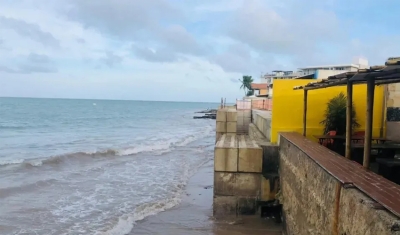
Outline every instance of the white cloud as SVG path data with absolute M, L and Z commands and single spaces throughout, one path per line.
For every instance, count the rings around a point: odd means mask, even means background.
M 353 3 L 342 0 L 318 1 L 306 0 L 302 1 L 290 0 L 277 1 L 269 0 L 213 0 L 195 1 L 149 0 L 145 1 L 133 0 L 62 0 L 58 1 L 15 0 L 3 2 L 0 11 L 0 79 L 3 85 L 0 89 L 2 95 L 68 97 L 185 100 L 197 100 L 218 101 L 222 95 L 232 100 L 243 95 L 236 82 L 243 74 L 253 75 L 256 80 L 260 73 L 276 69 L 294 69 L 301 66 L 325 63 L 349 63 L 354 56 L 363 55 L 378 64 L 383 62 L 388 56 L 396 56 L 400 50 L 396 43 L 400 33 L 397 29 L 385 30 L 383 24 L 377 37 L 365 31 L 353 31 L 359 26 L 367 27 L 371 22 L 351 16 L 343 5 L 354 7 Z M 380 9 L 380 4 L 369 2 L 361 8 L 364 13 L 372 14 Z M 381 18 L 391 15 L 395 21 L 398 14 L 387 11 Z M 32 87 L 25 89 L 15 89 L 20 85 Z

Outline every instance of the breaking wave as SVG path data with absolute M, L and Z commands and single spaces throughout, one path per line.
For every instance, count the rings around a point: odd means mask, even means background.
M 213 133 L 213 128 L 210 126 L 202 132 L 195 135 L 190 135 L 186 136 L 181 139 L 157 140 L 146 143 L 139 144 L 131 147 L 116 149 L 109 149 L 93 151 L 83 152 L 76 152 L 52 156 L 44 158 L 28 159 L 20 159 L 0 161 L 0 166 L 12 166 L 37 167 L 45 165 L 60 164 L 67 161 L 74 160 L 83 160 L 92 158 L 113 157 L 119 157 L 126 156 L 135 155 L 140 153 L 151 152 L 155 154 L 162 154 L 171 151 L 177 147 L 187 146 L 190 143 L 202 138 L 209 136 Z

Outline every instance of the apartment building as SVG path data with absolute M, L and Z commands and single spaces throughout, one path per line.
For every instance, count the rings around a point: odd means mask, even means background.
M 358 71 L 358 69 L 364 69 L 369 67 L 367 59 L 362 58 L 358 57 L 353 60 L 353 63 L 349 64 L 328 65 L 312 66 L 305 67 L 299 68 L 296 72 L 292 71 L 288 71 L 276 70 L 271 72 L 273 73 L 263 75 L 260 79 L 260 83 L 266 83 L 270 89 L 268 91 L 268 96 L 272 97 L 273 92 L 273 88 L 272 84 L 275 79 L 322 79 L 327 78 L 334 75 L 347 72 Z

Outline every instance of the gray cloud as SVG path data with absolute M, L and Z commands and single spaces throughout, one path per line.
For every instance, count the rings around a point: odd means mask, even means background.
M 43 73 L 54 73 L 58 72 L 58 69 L 55 67 L 48 66 L 44 65 L 26 64 L 21 64 L 16 68 L 12 68 L 5 66 L 0 65 L 0 71 L 2 72 L 16 74 L 24 74 Z
M 13 30 L 20 35 L 20 36 L 29 38 L 34 41 L 36 41 L 43 44 L 43 45 L 56 48 L 60 46 L 58 40 L 51 34 L 47 32 L 44 32 L 39 26 L 35 24 L 29 23 L 25 21 L 13 18 L 9 18 L 2 16 L 0 16 L 0 28 L 7 29 L 11 29 Z
M 116 55 L 112 52 L 111 51 L 107 51 L 105 56 L 102 58 L 100 60 L 109 67 L 113 67 L 114 65 L 122 62 L 123 58 L 120 56 Z
M 224 71 L 229 72 L 233 72 L 245 74 L 255 72 L 259 73 L 266 69 L 270 65 L 275 64 L 274 58 L 270 55 L 261 55 L 261 57 L 259 53 L 252 53 L 252 48 L 242 43 L 235 43 L 228 46 L 225 51 L 211 58 L 211 62 L 218 64 Z
M 30 53 L 28 56 L 28 61 L 29 61 L 33 63 L 50 63 L 50 59 L 47 55 L 43 55 L 34 53 Z
M 107 0 L 89 0 L 85 1 L 75 0 L 68 0 L 72 7 L 65 13 L 69 19 L 80 22 L 86 27 L 95 29 L 108 37 L 113 37 L 125 42 L 133 42 L 137 45 L 133 49 L 134 54 L 143 59 L 153 62 L 169 62 L 174 61 L 181 57 L 180 54 L 199 55 L 203 55 L 211 49 L 199 43 L 197 40 L 182 24 L 186 20 L 185 15 L 179 8 L 172 5 L 170 1 L 166 0 L 149 0 L 143 1 L 121 0 L 116 5 L 113 1 Z M 155 48 L 154 52 L 147 48 Z
M 78 41 L 76 42 L 83 44 L 87 43 L 85 42 L 87 41 L 82 38 L 79 38 L 75 40 Z
M 250 48 L 242 44 L 236 43 L 238 44 L 233 44 L 228 47 L 224 52 L 215 56 L 212 60 L 214 62 L 221 66 L 225 71 L 230 72 L 247 72 L 250 68 L 254 62 L 254 61 L 250 53 Z
M 54 73 L 59 72 L 57 68 L 47 55 L 43 55 L 34 53 L 30 53 L 28 56 L 26 61 L 18 65 L 14 68 L 7 66 L 1 65 L 0 67 L 0 72 L 19 74 L 45 73 Z
M 70 6 L 71 6 L 66 13 L 68 18 L 82 23 L 85 27 L 94 28 L 101 32 L 121 38 L 130 40 L 135 39 L 147 39 L 155 34 L 153 31 L 158 31 L 160 22 L 172 21 L 181 17 L 180 11 L 174 7 L 166 0 L 148 0 L 144 1 L 130 0 L 119 0 L 118 3 L 108 0 L 87 0 L 83 1 L 79 0 L 69 0 Z
M 205 49 L 204 47 L 200 46 L 196 40 L 193 35 L 192 35 L 183 27 L 179 25 L 173 25 L 163 29 L 160 33 L 160 41 L 164 42 L 167 46 L 178 52 L 197 55 L 203 53 Z
M 34 73 L 54 73 L 58 72 L 58 69 L 55 67 L 51 65 L 45 64 L 23 64 L 19 66 L 19 73 L 25 73 L 29 74 Z
M 12 73 L 19 73 L 18 70 L 13 69 L 6 66 L 0 65 L 0 70 L 1 72 Z
M 239 83 L 239 80 L 234 78 L 230 78 L 229 80 L 233 83 Z
M 270 53 L 288 55 L 303 55 L 314 51 L 318 45 L 319 40 L 328 43 L 340 39 L 340 31 L 339 24 L 334 13 L 329 11 L 318 10 L 314 8 L 310 8 L 308 13 L 304 14 L 295 8 L 299 5 L 292 2 L 283 8 L 277 7 L 273 8 L 261 1 L 255 0 L 244 1 L 242 6 L 227 21 L 225 33 L 231 37 L 263 53 Z
M 164 47 L 156 50 L 152 50 L 146 47 L 144 47 L 133 45 L 132 48 L 133 52 L 137 57 L 141 58 L 150 62 L 172 62 L 178 60 L 178 55 L 172 51 Z
M 171 62 L 176 61 L 179 59 L 184 59 L 182 55 L 204 55 L 206 51 L 206 47 L 200 45 L 192 35 L 183 27 L 179 25 L 172 25 L 158 32 L 158 36 L 157 41 L 153 43 L 155 46 L 147 45 L 147 43 L 139 43 L 142 44 L 146 44 L 140 46 L 136 44 L 132 46 L 133 52 L 138 57 L 146 60 L 152 62 Z M 156 48 L 154 49 L 148 49 L 150 48 Z

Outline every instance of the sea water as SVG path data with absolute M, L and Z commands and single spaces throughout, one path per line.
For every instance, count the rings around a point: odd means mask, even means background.
M 135 222 L 173 207 L 179 203 L 186 183 L 191 175 L 204 163 L 211 160 L 215 128 L 215 120 L 193 119 L 195 111 L 216 107 L 218 104 L 198 103 L 92 100 L 0 98 L 0 234 L 127 234 L 134 228 Z

